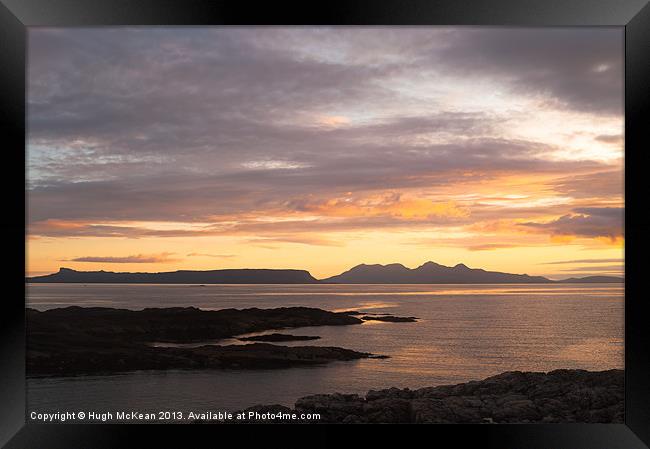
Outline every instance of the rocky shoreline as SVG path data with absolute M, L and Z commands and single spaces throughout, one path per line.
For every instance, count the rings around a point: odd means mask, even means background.
M 591 371 L 562 369 L 546 373 L 538 372 L 507 372 L 481 380 L 459 384 L 424 388 L 414 390 L 393 388 L 368 392 L 365 397 L 354 394 L 322 394 L 309 396 L 298 399 L 293 408 L 280 405 L 259 405 L 242 410 L 247 417 L 249 411 L 261 414 L 320 414 L 320 420 L 309 422 L 332 423 L 566 423 L 622 423 L 624 415 L 624 370 Z M 253 419 L 247 422 L 270 422 Z
M 27 376 L 67 376 L 85 374 L 107 374 L 140 370 L 179 369 L 264 369 L 311 365 L 365 358 L 382 358 L 383 356 L 336 347 L 310 346 L 284 346 L 265 343 L 238 345 L 226 345 L 210 344 L 188 347 L 177 346 L 161 347 L 153 343 L 184 344 L 234 338 L 238 335 L 262 331 L 310 326 L 332 326 L 361 324 L 363 320 L 345 314 L 304 307 L 294 307 L 270 309 L 227 309 L 215 311 L 206 311 L 195 308 L 152 308 L 135 311 L 122 309 L 68 307 L 41 312 L 27 308 Z M 280 339 L 306 339 L 278 333 Z

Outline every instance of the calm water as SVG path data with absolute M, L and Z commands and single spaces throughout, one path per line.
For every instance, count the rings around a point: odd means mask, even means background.
M 259 307 L 308 306 L 334 311 L 352 310 L 420 317 L 417 323 L 395 323 L 367 322 L 362 325 L 302 328 L 291 330 L 292 334 L 321 336 L 320 340 L 287 344 L 328 345 L 387 355 L 391 358 L 340 362 L 321 367 L 255 371 L 197 371 L 140 372 L 111 376 L 87 376 L 28 380 L 28 409 L 38 411 L 79 410 L 111 411 L 126 410 L 234 410 L 260 403 L 292 405 L 297 398 L 310 394 L 339 392 L 356 393 L 393 386 L 416 388 L 479 379 L 509 370 L 546 371 L 559 368 L 576 368 L 599 370 L 623 367 L 624 296 L 622 284 L 520 285 L 226 285 L 213 286 L 163 285 L 41 284 L 28 286 L 27 306 L 42 310 L 71 305 L 128 308 L 192 306 L 208 309 Z

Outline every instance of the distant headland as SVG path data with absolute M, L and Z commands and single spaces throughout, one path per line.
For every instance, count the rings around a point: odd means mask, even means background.
M 525 274 L 514 274 L 470 268 L 463 264 L 458 264 L 452 267 L 442 265 L 432 262 L 428 262 L 412 270 L 399 263 L 384 265 L 358 265 L 338 275 L 318 280 L 306 270 L 292 269 L 224 269 L 203 271 L 185 270 L 152 273 L 138 272 L 82 271 L 62 267 L 58 272 L 46 275 L 25 278 L 28 283 L 114 283 L 165 284 L 508 284 L 531 283 L 623 283 L 625 278 L 613 276 L 590 276 L 579 278 L 570 278 L 562 280 L 552 280 L 542 276 L 532 276 Z

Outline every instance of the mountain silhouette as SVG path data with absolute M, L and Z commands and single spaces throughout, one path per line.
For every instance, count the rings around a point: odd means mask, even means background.
M 25 279 L 31 283 L 137 283 L 184 284 L 313 284 L 318 283 L 337 284 L 467 284 L 532 283 L 619 283 L 624 282 L 624 278 L 611 276 L 591 276 L 554 281 L 542 276 L 530 276 L 526 274 L 514 274 L 470 268 L 462 263 L 452 267 L 442 265 L 432 262 L 428 262 L 416 268 L 410 269 L 399 263 L 384 265 L 377 264 L 371 265 L 364 264 L 358 265 L 338 275 L 320 280 L 316 279 L 307 270 L 289 269 L 227 269 L 203 271 L 189 270 L 181 270 L 170 272 L 148 273 L 140 273 L 100 271 L 78 271 L 62 267 L 57 273 Z
M 331 283 L 374 284 L 378 283 L 399 284 L 457 284 L 474 283 L 478 284 L 485 283 L 550 283 L 554 281 L 541 276 L 530 276 L 526 274 L 513 274 L 487 271 L 482 269 L 472 269 L 463 264 L 458 264 L 452 268 L 432 262 L 428 262 L 414 269 L 410 269 L 400 264 L 378 265 L 380 264 L 371 265 L 361 264 L 341 274 L 322 280 L 322 282 Z

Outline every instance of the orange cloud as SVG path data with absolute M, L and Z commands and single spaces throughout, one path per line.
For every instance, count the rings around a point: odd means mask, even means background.
M 483 244 L 468 246 L 467 250 L 474 251 L 487 251 L 501 249 L 513 248 L 519 246 L 515 244 L 497 243 L 490 243 L 488 244 Z
M 612 246 L 623 247 L 624 245 L 624 238 L 620 236 L 615 236 L 617 237 L 597 237 L 596 240 L 601 243 L 605 245 Z
M 577 237 L 574 235 L 568 235 L 564 234 L 566 235 L 551 235 L 550 237 L 550 241 L 557 244 L 564 244 L 571 243 Z
M 318 118 L 317 122 L 321 125 L 332 127 L 337 127 L 347 125 L 351 122 L 347 117 L 341 116 L 323 116 Z
M 493 234 L 501 233 L 508 234 L 515 233 L 523 230 L 516 228 L 516 221 L 511 219 L 499 219 L 495 220 L 477 222 L 468 226 L 467 229 L 472 232 L 482 234 L 488 233 Z
M 315 204 L 307 204 L 304 208 L 307 212 L 334 217 L 376 217 L 380 216 L 413 220 L 422 220 L 433 217 L 441 217 L 460 218 L 469 216 L 470 212 L 468 208 L 460 206 L 457 202 L 452 201 L 436 202 L 427 199 L 413 198 L 403 198 L 398 194 L 375 196 L 359 199 L 355 199 L 347 197 L 331 199 Z

